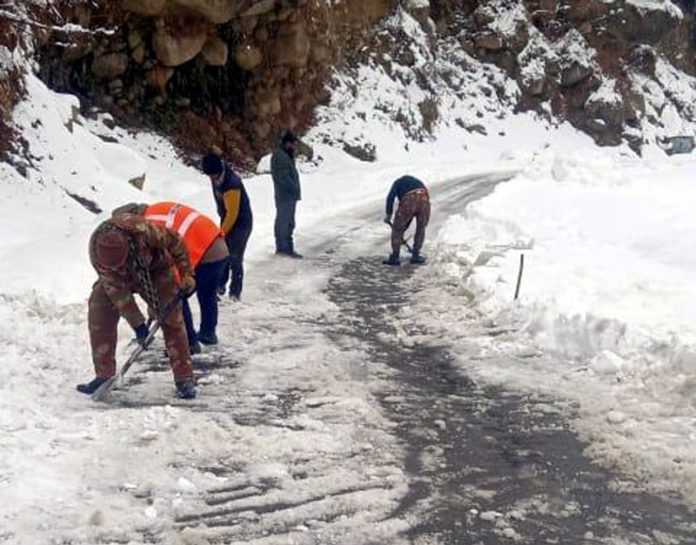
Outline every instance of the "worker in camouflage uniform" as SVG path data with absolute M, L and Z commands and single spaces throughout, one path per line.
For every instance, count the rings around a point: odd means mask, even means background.
M 93 394 L 100 385 L 116 373 L 115 353 L 117 340 L 117 325 L 120 317 L 124 317 L 135 332 L 137 341 L 143 346 L 148 335 L 146 321 L 134 298 L 135 292 L 142 297 L 156 317 L 172 303 L 181 291 L 191 293 L 195 288 L 194 275 L 186 247 L 176 232 L 148 222 L 142 217 L 130 214 L 124 214 L 105 221 L 97 227 L 89 242 L 90 261 L 99 275 L 89 299 L 88 320 L 92 354 L 96 377 L 88 383 L 77 385 L 78 392 Z M 174 376 L 175 384 L 181 398 L 191 399 L 196 396 L 188 340 L 179 302 L 160 323 Z
M 426 227 L 429 223 L 431 208 L 428 190 L 421 180 L 407 175 L 395 180 L 386 199 L 386 215 L 384 221 L 392 227 L 392 234 L 391 239 L 392 253 L 383 263 L 392 266 L 400 266 L 400 248 L 403 243 L 404 234 L 413 220 L 416 219 L 416 230 L 410 263 L 415 264 L 423 264 L 426 260 L 420 253 L 424 240 Z M 391 218 L 393 213 L 394 203 L 398 197 L 399 205 L 392 222 Z

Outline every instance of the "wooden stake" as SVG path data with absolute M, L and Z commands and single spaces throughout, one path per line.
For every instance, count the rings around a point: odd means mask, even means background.
M 524 266 L 524 254 L 520 254 L 520 263 L 515 293 L 514 298 L 514 300 L 517 300 L 519 296 L 520 289 L 523 272 Z

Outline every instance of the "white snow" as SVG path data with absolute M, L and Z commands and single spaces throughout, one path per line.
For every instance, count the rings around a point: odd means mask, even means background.
M 652 11 L 658 10 L 666 12 L 678 19 L 682 19 L 684 16 L 682 10 L 670 0 L 626 0 L 627 3 L 634 5 L 643 10 Z M 613 0 L 609 3 L 613 3 Z
M 75 113 L 76 98 L 52 93 L 34 77 L 27 78 L 28 97 L 15 111 L 15 122 L 30 146 L 26 178 L 10 165 L 0 163 L 0 278 L 0 536 L 18 544 L 140 542 L 145 534 L 172 531 L 174 518 L 206 507 L 199 493 L 235 485 L 257 496 L 233 501 L 241 509 L 281 501 L 292 493 L 302 500 L 367 482 L 375 484 L 344 499 L 318 498 L 314 517 L 342 513 L 336 524 L 358 543 L 397 543 L 410 521 L 386 518 L 407 491 L 401 449 L 373 394 L 380 388 L 379 362 L 371 362 L 360 346 L 342 346 L 319 329 L 337 311 L 322 292 L 327 280 L 308 260 L 301 268 L 283 270 L 272 261 L 273 187 L 265 167 L 245 179 L 256 218 L 248 253 L 249 303 L 221 308 L 223 356 L 245 362 L 233 377 L 213 368 L 202 378 L 201 397 L 191 407 L 173 399 L 168 373 L 146 372 L 146 383 L 128 386 L 151 406 L 99 408 L 73 391 L 76 383 L 91 377 L 85 301 L 95 276 L 88 263 L 86 244 L 91 231 L 115 206 L 131 201 L 179 200 L 215 217 L 208 179 L 184 165 L 166 139 L 106 127 L 103 116 L 87 120 Z M 449 218 L 441 232 L 428 232 L 431 263 L 415 278 L 428 286 L 401 319 L 419 321 L 434 342 L 460 351 L 464 371 L 511 388 L 548 392 L 579 406 L 576 424 L 596 459 L 644 479 L 656 490 L 676 490 L 692 501 L 696 483 L 696 338 L 693 327 L 696 311 L 693 204 L 695 163 L 690 156 L 667 159 L 655 145 L 646 120 L 646 160 L 623 148 L 603 150 L 565 124 L 556 127 L 532 114 L 511 115 L 509 105 L 520 90 L 498 68 L 477 63 L 460 51 L 452 62 L 414 46 L 417 67 L 439 74 L 433 90 L 423 91 L 409 72 L 394 68 L 394 80 L 375 62 L 351 74 L 336 74 L 332 102 L 318 112 L 318 123 L 305 138 L 314 146 L 315 160 L 301 163 L 304 200 L 299 204 L 298 247 L 351 237 L 353 227 L 378 208 L 393 179 L 407 172 L 423 178 L 435 192 L 440 182 L 468 174 L 506 172 L 516 176 L 465 212 Z M 674 101 L 694 94 L 694 81 L 661 62 L 658 83 L 634 79 L 652 100 L 648 109 L 665 127 L 694 130 Z M 291 528 L 281 537 L 262 538 L 258 543 L 311 543 L 308 507 L 298 507 L 251 522 L 261 535 L 277 527 Z M 570 59 L 591 64 L 594 58 L 580 35 L 570 35 L 558 46 Z M 217 535 L 187 526 L 169 536 L 183 543 L 209 543 Z M 420 103 L 434 99 L 440 116 L 432 135 L 422 130 Z M 340 150 L 342 144 L 375 146 L 376 162 L 362 162 Z M 391 22 L 424 39 L 419 25 L 403 11 Z M 291 394 L 297 394 L 296 411 L 285 419 L 271 414 Z M 520 252 L 527 258 L 519 301 L 513 302 Z M 384 239 L 353 240 L 356 255 Z M 479 517 L 494 523 L 504 515 L 484 510 Z M 143 192 L 127 181 L 145 174 Z M 103 213 L 92 213 L 75 199 L 93 203 Z M 514 541 L 514 528 L 500 526 L 500 533 Z M 443 431 L 449 423 L 438 420 L 432 424 Z M 119 338 L 130 338 L 125 324 Z M 395 114 L 412 124 L 395 123 Z M 405 333 L 400 342 L 415 344 Z
M 603 78 L 600 86 L 588 97 L 587 102 L 588 105 L 598 102 L 606 104 L 622 104 L 623 99 L 616 89 L 616 80 L 609 78 Z
M 607 462 L 633 472 L 638 467 L 656 474 L 650 485 L 657 489 L 679 489 L 691 500 L 696 489 L 696 404 L 692 393 L 696 378 L 696 288 L 693 283 L 696 267 L 691 248 L 696 232 L 692 203 L 696 197 L 693 181 L 696 164 L 690 157 L 646 161 L 629 158 L 613 150 L 596 150 L 588 143 L 560 141 L 532 159 L 527 169 L 511 182 L 498 186 L 492 195 L 472 205 L 464 215 L 451 217 L 438 236 L 433 274 L 442 283 L 457 285 L 464 306 L 472 301 L 497 329 L 519 332 L 516 337 L 481 337 L 481 351 L 488 354 L 518 354 L 519 364 L 504 358 L 498 367 L 486 359 L 484 367 L 466 364 L 488 378 L 578 400 L 583 418 L 577 424 L 583 434 L 602 443 L 594 451 Z M 463 310 L 448 312 L 428 298 L 426 314 L 455 324 Z M 513 301 L 522 253 L 525 257 L 520 299 Z M 452 307 L 449 294 L 443 306 Z

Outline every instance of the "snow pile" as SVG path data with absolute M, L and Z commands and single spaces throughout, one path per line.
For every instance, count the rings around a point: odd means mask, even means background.
M 661 10 L 669 14 L 675 18 L 680 19 L 684 17 L 682 10 L 670 0 L 627 0 L 627 3 L 631 4 L 642 10 L 649 11 Z M 615 0 L 604 0 L 608 3 L 613 3 Z
M 491 197 L 473 205 L 467 215 L 476 228 L 475 232 L 467 229 L 467 222 L 457 217 L 443 231 L 440 242 L 445 245 L 463 245 L 473 251 L 465 257 L 473 264 L 482 247 L 530 247 L 523 285 L 521 305 L 533 304 L 533 315 L 526 326 L 544 347 L 563 351 L 566 356 L 593 357 L 598 348 L 613 348 L 634 359 L 641 355 L 647 359 L 655 350 L 661 356 L 665 345 L 696 342 L 693 324 L 696 317 L 696 287 L 690 279 L 696 271 L 696 262 L 687 248 L 696 232 L 696 223 L 692 221 L 690 199 L 696 195 L 691 179 L 694 173 L 693 164 L 656 165 L 647 171 L 630 162 L 585 151 L 579 152 L 548 151 L 512 183 L 500 186 Z M 505 285 L 514 287 L 518 256 L 509 256 L 492 262 L 480 270 L 474 269 L 473 281 L 487 293 L 487 307 L 493 311 L 506 309 L 510 293 L 500 289 Z M 630 333 L 614 340 L 610 347 L 592 341 L 593 317 L 621 322 Z M 568 337 L 567 327 L 579 327 L 584 331 L 574 340 Z
M 468 359 L 467 367 L 488 378 L 578 400 L 583 418 L 576 424 L 588 439 L 598 442 L 591 447 L 597 457 L 635 474 L 637 467 L 651 475 L 650 487 L 679 491 L 692 499 L 696 476 L 693 425 L 696 419 L 693 389 L 696 384 L 696 301 L 696 262 L 690 249 L 696 233 L 696 225 L 691 204 L 696 197 L 693 181 L 696 165 L 692 157 L 642 161 L 616 150 L 600 150 L 579 138 L 557 143 L 535 157 L 523 173 L 507 184 L 498 186 L 490 196 L 472 205 L 464 215 L 451 217 L 438 235 L 433 257 L 436 264 L 427 276 L 442 285 L 453 286 L 463 305 L 471 304 L 489 320 L 491 331 L 516 331 L 527 337 L 484 334 L 478 341 L 484 353 L 501 355 L 500 365 L 479 368 Z M 428 300 L 426 322 L 461 323 L 460 309 L 445 310 Z M 525 257 L 519 301 L 513 301 L 520 265 L 520 253 Z M 452 308 L 451 299 L 442 305 Z

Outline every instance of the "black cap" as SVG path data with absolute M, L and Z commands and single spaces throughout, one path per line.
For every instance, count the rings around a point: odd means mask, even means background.
M 209 153 L 203 157 L 202 161 L 201 166 L 202 171 L 207 175 L 218 175 L 222 173 L 224 169 L 223 163 L 221 157 L 214 153 Z
M 281 137 L 281 142 L 282 144 L 293 143 L 298 141 L 298 139 L 295 134 L 291 131 L 287 130 Z

